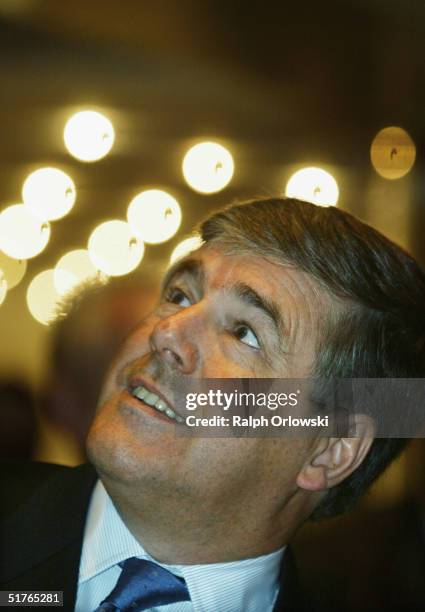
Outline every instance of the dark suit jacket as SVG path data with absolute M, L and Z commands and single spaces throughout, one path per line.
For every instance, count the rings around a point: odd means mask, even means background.
M 92 466 L 88 464 L 74 468 L 38 463 L 14 464 L 0 463 L 0 475 L 2 490 L 2 501 L 0 505 L 0 590 L 45 590 L 64 591 L 64 612 L 74 611 L 85 521 L 90 498 L 97 476 Z M 296 577 L 295 566 L 291 549 L 286 549 L 280 575 L 281 588 L 274 612 L 304 612 L 307 608 L 302 600 Z M 30 610 L 47 609 L 31 607 Z

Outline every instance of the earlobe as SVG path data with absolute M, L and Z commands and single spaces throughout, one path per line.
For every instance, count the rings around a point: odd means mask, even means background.
M 371 418 L 362 414 L 355 414 L 354 419 L 355 430 L 358 435 L 354 438 L 339 438 L 321 439 L 312 453 L 308 462 L 304 464 L 297 477 L 297 486 L 303 489 L 311 491 L 321 491 L 337 485 L 350 475 L 362 462 L 366 456 L 373 441 L 375 430 L 375 426 Z
M 296 485 L 300 488 L 311 491 L 321 491 L 327 488 L 326 472 L 326 468 L 330 460 L 329 449 L 333 439 L 320 439 L 315 447 L 313 452 L 308 461 L 304 464 L 297 477 Z
M 303 467 L 303 468 L 298 475 L 296 483 L 299 488 L 310 491 L 315 492 L 324 491 L 327 487 L 326 474 L 323 468 L 312 468 L 311 465 Z

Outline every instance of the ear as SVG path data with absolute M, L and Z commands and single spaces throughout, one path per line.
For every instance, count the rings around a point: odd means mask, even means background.
M 303 466 L 298 474 L 296 482 L 298 487 L 311 491 L 321 491 L 337 485 L 349 476 L 362 462 L 366 456 L 374 439 L 375 425 L 371 418 L 363 414 L 355 414 L 353 418 L 357 436 L 353 438 L 323 438 L 319 439 L 307 462 Z

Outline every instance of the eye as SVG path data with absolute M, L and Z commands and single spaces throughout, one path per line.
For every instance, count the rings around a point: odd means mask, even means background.
M 243 343 L 253 348 L 260 349 L 260 344 L 255 334 L 249 326 L 243 323 L 240 323 L 235 327 L 234 332 L 235 337 L 239 339 Z
M 168 290 L 165 297 L 167 302 L 170 302 L 176 304 L 185 308 L 192 305 L 191 302 L 185 293 L 181 289 L 177 288 L 172 288 Z

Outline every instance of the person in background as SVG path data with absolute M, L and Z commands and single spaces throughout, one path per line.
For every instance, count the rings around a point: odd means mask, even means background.
M 17 460 L 30 460 L 33 456 L 35 445 L 37 428 L 35 403 L 33 395 L 29 389 L 23 382 L 10 380 L 0 382 L 0 459 Z
M 126 335 L 138 321 L 150 311 L 157 298 L 159 287 L 154 278 L 144 273 L 132 281 L 111 280 L 106 284 L 91 282 L 82 284 L 64 300 L 60 307 L 60 313 L 52 328 L 51 346 L 48 375 L 40 393 L 39 400 L 41 415 L 51 424 L 68 434 L 74 442 L 82 462 L 85 457 L 85 441 L 94 413 L 102 382 L 109 364 Z

